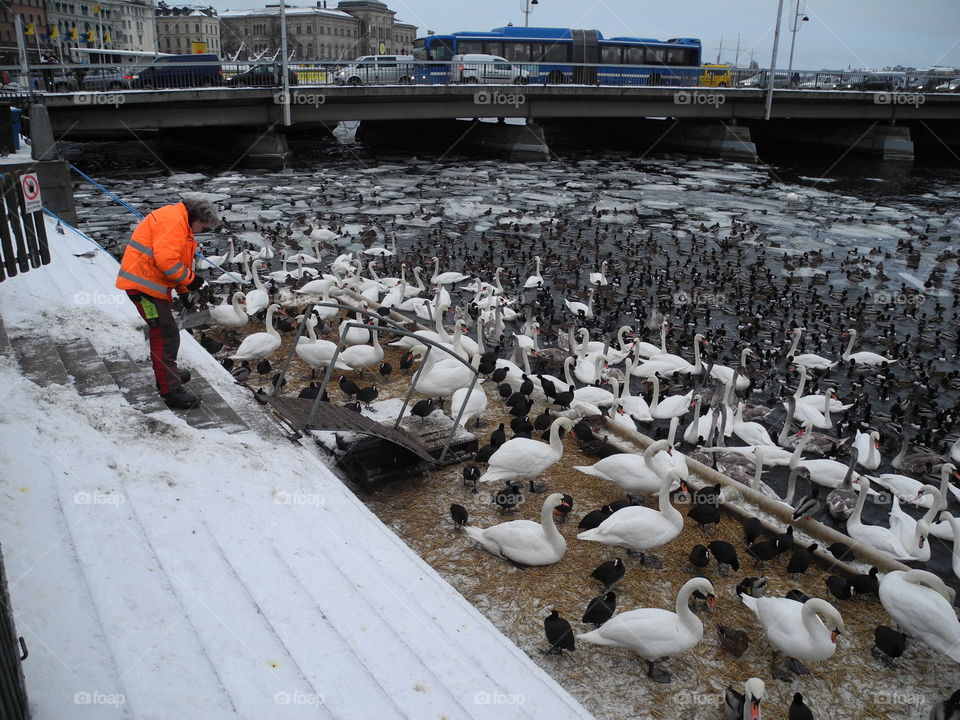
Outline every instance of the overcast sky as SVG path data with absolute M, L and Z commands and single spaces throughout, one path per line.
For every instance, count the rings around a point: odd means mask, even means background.
M 808 18 L 796 35 L 795 67 L 816 69 L 827 68 L 944 65 L 960 67 L 960 0 L 802 0 L 801 8 Z M 739 34 L 741 63 L 746 64 L 753 53 L 760 65 L 768 66 L 772 50 L 777 0 L 539 0 L 531 15 L 530 25 L 598 29 L 606 36 L 634 36 L 660 38 L 697 37 L 703 41 L 704 62 L 715 62 L 722 38 L 722 61 L 734 62 Z M 486 30 L 509 23 L 522 25 L 525 0 L 384 0 L 400 20 L 418 25 L 418 36 L 432 30 L 439 34 L 463 30 Z M 794 11 L 795 0 L 784 0 L 780 56 L 785 66 L 792 36 L 787 29 Z M 218 10 L 260 7 L 280 0 L 212 0 Z M 306 0 L 288 0 L 288 5 L 311 6 Z M 337 0 L 328 0 L 328 7 L 335 7 Z

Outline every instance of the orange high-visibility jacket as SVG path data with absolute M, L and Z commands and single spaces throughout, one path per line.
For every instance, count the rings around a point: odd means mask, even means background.
M 187 208 L 181 203 L 160 207 L 145 217 L 134 230 L 123 256 L 115 287 L 124 290 L 136 290 L 161 299 L 170 300 L 172 287 L 181 292 L 186 292 L 186 287 L 195 277 L 192 266 L 197 246 L 188 221 Z

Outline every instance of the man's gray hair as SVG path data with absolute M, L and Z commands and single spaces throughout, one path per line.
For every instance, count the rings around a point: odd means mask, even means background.
M 181 202 L 183 203 L 187 210 L 189 223 L 199 221 L 210 228 L 216 227 L 220 224 L 220 220 L 218 208 L 211 202 L 207 200 L 194 198 L 183 198 Z

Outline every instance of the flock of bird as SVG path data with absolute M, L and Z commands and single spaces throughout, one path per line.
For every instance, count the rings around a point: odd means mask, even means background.
M 803 252 L 783 275 L 773 270 L 780 259 L 748 220 L 690 230 L 673 223 L 670 253 L 662 250 L 660 232 L 637 219 L 629 228 L 606 224 L 601 210 L 574 230 L 561 216 L 534 233 L 500 217 L 497 231 L 463 243 L 435 227 L 398 249 L 399 224 L 348 238 L 336 216 L 259 226 L 263 246 L 247 249 L 230 240 L 225 254 L 197 264 L 227 296 L 209 309 L 210 323 L 228 329 L 223 342 L 203 336 L 208 351 L 222 353 L 237 378 L 269 373 L 285 332 L 300 332 L 295 353 L 313 370 L 341 372 L 339 386 L 358 412 L 378 397 L 376 385 L 362 387 L 341 373 L 393 372 L 383 346 L 397 346 L 417 392 L 426 397 L 410 411 L 424 419 L 443 406 L 460 425 L 478 428 L 485 414 L 506 412 L 513 420 L 499 425 L 463 472 L 466 487 L 495 483 L 494 503 L 512 513 L 524 492 L 543 492 L 569 432 L 596 463 L 574 468 L 628 497 L 583 514 L 577 539 L 625 549 L 650 568 L 663 564 L 650 552 L 674 542 L 686 519 L 673 503 L 677 491 L 693 498 L 688 516 L 708 535 L 728 497 L 720 486 L 691 490 L 686 457 L 695 458 L 791 509 L 794 519 L 810 516 L 846 531 L 851 542 L 829 547 L 842 560 L 864 545 L 890 558 L 920 565 L 931 561 L 931 537 L 954 542 L 951 569 L 960 578 L 960 519 L 949 508 L 959 500 L 960 438 L 954 439 L 957 407 L 949 399 L 960 389 L 957 272 L 951 309 L 938 292 L 959 255 L 945 246 L 922 290 L 904 283 L 896 291 L 917 301 L 880 303 L 866 290 L 834 286 L 832 279 L 883 278 L 885 254 Z M 953 607 L 954 591 L 939 574 L 920 568 L 826 579 L 831 601 L 807 596 L 767 597 L 762 577 L 744 579 L 737 592 L 776 651 L 772 675 L 785 680 L 832 656 L 845 624 L 835 603 L 856 594 L 875 594 L 898 628 L 877 627 L 875 652 L 888 662 L 900 655 L 909 637 L 960 663 L 960 625 Z M 627 648 L 646 660 L 651 680 L 670 682 L 658 661 L 688 652 L 702 641 L 705 628 L 689 604 L 714 601 L 714 586 L 705 576 L 693 577 L 678 592 L 675 611 L 641 607 L 617 613 L 615 586 L 627 566 L 617 558 L 594 572 L 604 589 L 586 608 L 583 621 L 597 627 L 578 636 L 556 610 L 543 623 L 550 651 L 573 650 L 576 642 Z M 561 492 L 548 493 L 538 521 L 512 520 L 484 528 L 472 526 L 464 506 L 453 504 L 450 515 L 467 538 L 495 556 L 524 567 L 561 563 L 568 546 L 556 523 L 570 515 L 575 499 Z M 758 569 L 789 552 L 788 573 L 806 573 L 817 547 L 796 544 L 792 528 L 770 535 L 758 524 L 744 525 L 744 549 Z M 727 718 L 760 718 L 764 681 L 751 677 L 740 690 L 727 688 Z M 593 430 L 598 416 L 629 431 L 646 431 L 656 439 L 642 455 L 624 452 Z M 740 569 L 737 549 L 715 539 L 690 551 L 690 565 L 700 573 L 715 559 L 721 572 Z M 344 314 L 323 302 L 337 302 L 416 324 L 418 337 L 391 337 L 389 327 L 362 313 Z M 721 646 L 735 655 L 755 635 L 720 625 Z M 960 718 L 960 693 L 932 708 L 930 718 Z M 789 708 L 790 719 L 814 717 L 798 692 Z M 905 255 L 936 241 L 925 235 L 902 244 Z M 265 329 L 236 340 L 258 318 Z M 340 251 L 346 241 L 365 246 L 354 254 Z M 855 349 L 860 338 L 883 352 Z M 807 278 L 792 273 L 799 266 L 814 272 Z M 863 521 L 867 499 L 875 518 Z M 487 380 L 469 389 L 475 374 Z M 302 308 L 319 301 L 308 318 Z

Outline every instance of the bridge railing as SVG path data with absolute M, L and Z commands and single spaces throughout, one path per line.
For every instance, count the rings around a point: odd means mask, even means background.
M 389 63 L 365 63 L 298 60 L 288 64 L 289 85 L 299 86 L 444 85 L 450 84 L 505 85 L 581 85 L 766 89 L 770 73 L 765 69 L 715 65 L 696 67 L 656 65 L 620 65 L 561 63 L 404 61 Z M 820 70 L 776 70 L 773 85 L 778 89 L 934 92 L 960 92 L 960 70 L 955 72 Z M 105 78 L 100 69 L 113 66 L 66 64 L 31 65 L 25 75 L 18 66 L 0 66 L 0 95 L 28 96 L 43 92 L 116 91 L 152 85 L 138 80 L 138 67 L 116 66 L 120 76 Z M 225 61 L 204 64 L 218 69 L 217 73 L 191 73 L 183 68 L 194 63 L 168 63 L 162 57 L 150 64 L 157 68 L 178 68 L 176 77 L 162 85 L 168 87 L 226 86 L 247 87 L 280 87 L 282 78 L 279 64 L 272 61 Z

